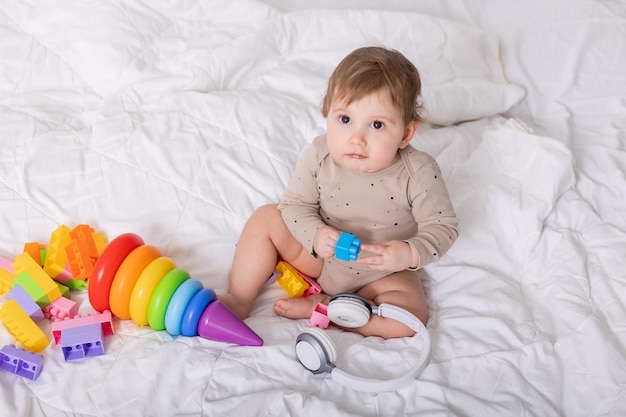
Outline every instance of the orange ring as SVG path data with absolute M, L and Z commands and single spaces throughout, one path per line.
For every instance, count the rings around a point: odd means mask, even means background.
M 148 307 L 153 293 L 161 279 L 170 271 L 174 269 L 176 265 L 173 260 L 168 257 L 162 256 L 152 261 L 143 271 L 137 280 L 130 296 L 129 308 L 130 316 L 135 323 L 142 326 L 148 326 Z
M 124 260 L 118 269 L 113 281 L 109 295 L 110 310 L 118 319 L 127 320 L 131 318 L 129 310 L 130 297 L 136 282 L 143 271 L 151 262 L 162 255 L 157 247 L 150 245 L 141 245 L 130 253 Z
M 144 244 L 143 239 L 138 235 L 131 233 L 127 233 L 118 236 L 107 245 L 98 259 L 89 278 L 88 293 L 90 303 L 96 311 L 101 312 L 109 309 L 109 293 L 112 282 L 119 267 L 128 254 L 137 247 Z

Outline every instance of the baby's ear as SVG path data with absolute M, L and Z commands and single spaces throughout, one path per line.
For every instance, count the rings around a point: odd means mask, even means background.
M 406 147 L 412 140 L 419 127 L 419 122 L 415 121 L 410 121 L 407 125 L 404 132 L 404 135 L 400 144 L 399 148 L 402 149 Z

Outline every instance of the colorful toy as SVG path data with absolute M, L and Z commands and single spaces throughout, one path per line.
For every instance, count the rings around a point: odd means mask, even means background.
M 327 314 L 328 310 L 327 304 L 318 303 L 310 319 L 310 325 L 313 327 L 318 327 L 322 329 L 326 329 L 329 326 L 330 320 Z
M 114 334 L 114 330 L 112 320 L 112 316 L 110 311 L 104 311 L 104 312 L 91 315 L 81 316 L 77 316 L 63 320 L 56 321 L 52 323 L 51 330 L 54 342 L 58 345 L 61 340 L 63 332 L 68 329 L 82 327 L 96 324 L 100 326 L 102 330 L 102 334 L 105 336 L 109 336 Z
M 37 355 L 31 352 L 28 352 L 23 349 L 19 349 L 12 345 L 5 345 L 0 351 L 0 370 L 20 376 L 34 381 L 39 375 L 41 371 L 43 359 L 43 355 Z
M 48 246 L 48 250 L 43 268 L 48 275 L 55 278 L 65 270 L 67 259 L 65 248 L 71 240 L 70 234 L 70 229 L 64 225 L 60 225 L 56 230 L 52 232 Z
M 356 260 L 358 255 L 360 251 L 361 241 L 353 235 L 345 232 L 342 232 L 336 244 L 335 253 L 335 258 L 346 261 L 352 261 Z
M 44 313 L 40 307 L 29 295 L 21 286 L 17 285 L 9 291 L 6 300 L 14 299 L 19 305 L 22 309 L 33 321 L 38 322 L 44 318 Z
M 12 266 L 18 276 L 23 273 L 26 272 L 43 292 L 45 295 L 45 305 L 42 305 L 38 300 L 38 303 L 43 307 L 61 296 L 60 290 L 54 281 L 45 272 L 42 268 L 29 254 L 25 252 L 17 256 Z
M 89 283 L 89 299 L 93 308 L 98 311 L 108 310 L 110 306 L 115 306 L 114 314 L 121 312 L 124 319 L 126 311 L 137 325 L 148 325 L 154 329 L 171 331 L 172 335 L 191 335 L 195 333 L 204 338 L 218 341 L 256 346 L 263 345 L 262 339 L 254 332 L 225 305 L 215 299 L 214 292 L 203 292 L 200 282 L 191 279 L 189 273 L 175 265 L 169 257 L 159 256 L 153 248 L 147 249 L 143 239 L 136 234 L 128 233 L 116 237 L 104 249 L 96 262 Z M 204 310 L 199 314 L 198 306 L 203 306 Z M 191 329 L 195 323 L 197 329 Z M 196 299 L 197 294 L 203 295 Z
M 61 297 L 51 303 L 43 309 L 44 316 L 49 319 L 54 320 L 63 320 L 67 318 L 77 316 L 77 304 L 72 300 L 62 297 Z
M 297 270 L 285 261 L 279 261 L 276 266 L 276 270 L 279 274 L 275 281 L 288 293 L 290 297 L 295 298 L 303 296 L 304 292 L 309 288 L 309 284 L 301 277 Z
M 60 343 L 64 356 L 65 361 L 69 361 L 73 360 L 102 355 L 104 354 L 103 337 L 102 327 L 97 323 L 76 327 L 72 327 L 63 331 L 61 335 Z
M 10 333 L 27 349 L 35 352 L 39 352 L 47 347 L 48 341 L 45 334 L 20 306 L 15 299 L 10 299 L 3 304 L 0 308 L 0 318 Z

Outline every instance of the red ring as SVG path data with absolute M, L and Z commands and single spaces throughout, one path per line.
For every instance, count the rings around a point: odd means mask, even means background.
M 128 255 L 136 248 L 144 244 L 143 239 L 138 235 L 131 233 L 127 233 L 118 236 L 107 245 L 98 259 L 88 282 L 88 290 L 89 300 L 92 306 L 96 311 L 101 312 L 105 310 L 110 310 L 109 301 L 109 294 L 113 280 L 121 264 Z

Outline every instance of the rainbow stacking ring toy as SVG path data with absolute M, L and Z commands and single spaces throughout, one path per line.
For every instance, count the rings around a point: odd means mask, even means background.
M 89 279 L 88 294 L 91 305 L 98 312 L 109 310 L 117 318 L 123 320 L 131 319 L 140 326 L 148 325 L 156 330 L 166 330 L 170 335 L 198 336 L 211 340 L 250 346 L 262 346 L 264 341 L 240 319 L 224 304 L 220 302 L 212 289 L 205 289 L 200 281 L 191 277 L 187 271 L 177 267 L 174 261 L 163 255 L 156 247 L 146 244 L 140 236 L 132 233 L 126 233 L 115 238 L 105 248 L 96 263 Z

